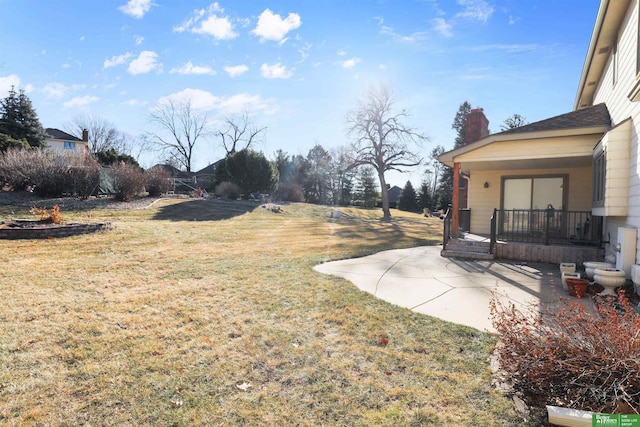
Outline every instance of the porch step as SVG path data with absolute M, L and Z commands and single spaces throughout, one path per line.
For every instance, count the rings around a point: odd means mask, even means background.
M 446 249 L 441 251 L 441 257 L 462 258 L 486 260 L 490 260 L 495 259 L 494 254 L 489 253 L 490 243 L 483 241 L 474 241 L 459 239 L 451 239 L 447 242 Z

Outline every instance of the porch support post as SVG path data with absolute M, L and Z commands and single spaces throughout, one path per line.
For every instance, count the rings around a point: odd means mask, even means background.
M 454 162 L 453 175 L 453 183 L 452 206 L 452 213 L 451 236 L 453 238 L 458 238 L 459 220 L 459 213 L 460 173 L 460 162 Z

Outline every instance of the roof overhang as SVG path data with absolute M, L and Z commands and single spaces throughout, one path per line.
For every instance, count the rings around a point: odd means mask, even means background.
M 582 72 L 574 105 L 574 110 L 593 105 L 594 97 L 599 82 L 605 69 L 608 59 L 617 40 L 620 27 L 630 4 L 630 0 L 601 0 L 594 28 Z
M 456 161 L 462 163 L 461 172 L 468 173 L 474 170 L 541 168 L 576 167 L 592 165 L 592 149 L 610 128 L 603 126 L 584 128 L 491 135 L 481 140 L 450 151 L 438 156 L 437 160 L 451 168 Z M 544 140 L 549 143 L 556 141 L 564 145 L 568 138 L 577 138 L 587 143 L 582 145 L 581 149 L 562 154 L 559 149 L 557 156 L 539 155 L 536 146 Z M 513 143 L 522 144 L 522 154 L 517 157 L 493 155 L 490 159 L 480 156 L 474 158 L 474 152 L 480 152 L 484 149 L 491 148 L 493 153 L 498 152 L 495 148 L 499 148 L 500 144 L 511 144 Z M 489 147 L 496 144 L 498 147 Z

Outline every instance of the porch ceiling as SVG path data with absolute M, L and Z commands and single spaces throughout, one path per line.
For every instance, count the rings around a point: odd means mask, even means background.
M 551 158 L 519 159 L 496 159 L 484 161 L 464 161 L 460 162 L 460 166 L 461 172 L 469 175 L 475 170 L 496 170 L 541 169 L 555 169 L 583 167 L 591 167 L 593 160 L 592 154 L 590 152 L 588 156 L 578 156 Z

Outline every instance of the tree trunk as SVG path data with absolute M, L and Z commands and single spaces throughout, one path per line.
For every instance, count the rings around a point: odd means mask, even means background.
M 381 187 L 383 218 L 388 221 L 391 217 L 389 204 L 389 200 L 388 191 L 385 178 L 384 173 L 379 171 L 378 174 Z

